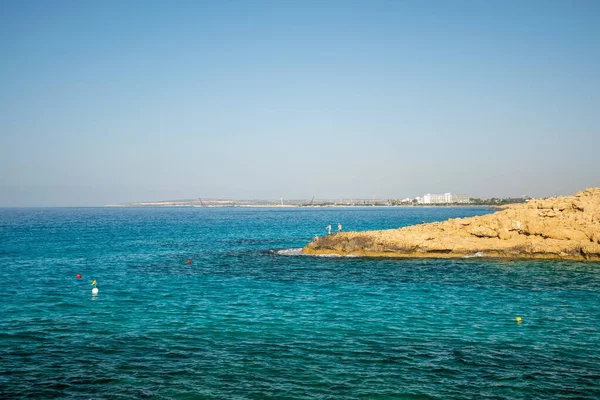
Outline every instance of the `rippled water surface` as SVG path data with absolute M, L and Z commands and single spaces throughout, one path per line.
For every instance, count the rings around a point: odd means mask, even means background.
M 547 261 L 502 261 L 477 258 L 458 260 L 383 260 L 297 256 L 292 249 L 300 248 L 329 224 L 351 230 L 388 228 L 490 212 L 483 208 L 229 209 L 211 208 L 104 208 L 96 209 L 0 209 L 0 398 L 158 398 L 291 399 L 484 398 L 600 398 L 600 264 Z M 91 297 L 91 281 L 97 279 L 99 296 Z

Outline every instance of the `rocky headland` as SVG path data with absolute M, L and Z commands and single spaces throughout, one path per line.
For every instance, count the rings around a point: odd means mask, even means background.
M 526 203 L 503 206 L 502 211 L 482 216 L 452 219 L 442 222 L 423 224 L 388 230 L 357 232 L 345 232 L 324 236 L 314 240 L 301 251 L 306 254 L 323 254 L 356 255 L 375 257 L 438 258 L 457 258 L 477 256 L 509 258 L 532 258 L 600 261 L 600 188 L 591 188 L 571 196 L 532 200 Z

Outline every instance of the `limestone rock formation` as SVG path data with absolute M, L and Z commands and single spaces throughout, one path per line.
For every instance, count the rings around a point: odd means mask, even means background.
M 513 258 L 538 258 L 600 261 L 600 188 L 591 188 L 572 196 L 535 200 L 522 204 L 515 204 L 502 207 L 502 211 L 487 215 L 467 218 L 462 218 L 389 230 L 358 232 L 347 232 L 328 235 L 312 241 L 302 251 L 306 254 L 331 254 L 382 257 L 455 258 L 477 256 Z

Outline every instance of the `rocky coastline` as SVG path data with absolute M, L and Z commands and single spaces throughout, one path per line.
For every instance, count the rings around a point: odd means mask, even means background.
M 557 197 L 540 200 L 532 200 L 526 203 L 503 206 L 501 211 L 488 215 L 455 219 L 388 230 L 337 233 L 317 238 L 311 242 L 301 251 L 305 254 L 321 255 L 325 254 L 356 255 L 371 257 L 438 258 L 486 257 L 540 259 L 562 259 L 600 262 L 600 188 L 591 188 L 571 196 Z

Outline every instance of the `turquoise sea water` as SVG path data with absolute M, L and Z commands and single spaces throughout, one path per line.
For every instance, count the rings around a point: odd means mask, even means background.
M 87 208 L 79 209 L 0 209 L 0 398 L 94 398 L 267 399 L 538 398 L 600 398 L 600 264 L 550 261 L 448 260 L 414 260 L 310 257 L 293 255 L 316 234 L 323 235 L 327 224 L 342 223 L 345 230 L 381 229 L 490 212 L 484 208 L 241 209 L 235 208 Z M 91 297 L 91 280 L 98 281 L 99 296 Z

